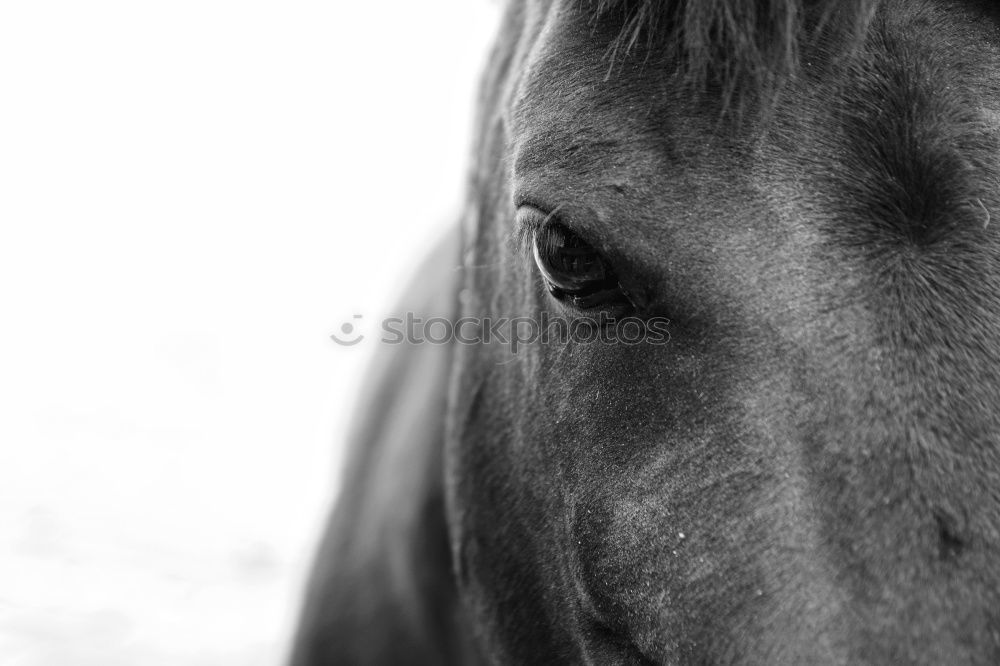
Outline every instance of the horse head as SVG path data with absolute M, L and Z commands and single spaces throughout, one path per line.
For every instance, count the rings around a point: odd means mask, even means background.
M 501 341 L 456 347 L 444 454 L 447 525 L 459 590 L 487 653 L 498 663 L 999 663 L 1000 651 L 1000 231 L 990 218 L 1000 207 L 1000 8 L 985 0 L 805 2 L 510 0 L 485 79 L 464 225 L 461 315 L 481 320 L 522 319 L 553 335 L 531 337 L 515 350 Z

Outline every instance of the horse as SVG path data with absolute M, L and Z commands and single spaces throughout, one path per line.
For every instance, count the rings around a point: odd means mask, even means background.
M 990 217 L 1000 204 L 1000 4 L 987 0 L 508 0 L 482 82 L 472 162 L 461 220 L 414 280 L 400 310 L 457 321 L 537 320 L 544 315 L 614 334 L 620 321 L 667 321 L 665 336 L 646 325 L 631 337 L 527 336 L 516 350 L 498 336 L 438 344 L 386 345 L 362 404 L 340 493 L 315 563 L 290 661 L 293 665 L 348 664 L 998 664 L 1000 649 L 1000 231 Z

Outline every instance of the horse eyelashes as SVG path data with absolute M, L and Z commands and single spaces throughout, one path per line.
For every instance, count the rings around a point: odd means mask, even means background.
M 600 310 L 625 311 L 633 309 L 633 305 L 620 284 L 618 278 L 609 262 L 594 248 L 566 227 L 558 222 L 548 222 L 535 229 L 532 240 L 533 257 L 548 291 L 556 299 L 583 310 Z

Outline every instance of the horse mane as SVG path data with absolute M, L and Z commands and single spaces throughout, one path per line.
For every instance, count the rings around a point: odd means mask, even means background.
M 851 50 L 860 41 L 874 12 L 875 0 L 582 0 L 595 24 L 607 21 L 618 29 L 609 51 L 612 63 L 621 56 L 626 56 L 641 43 L 666 45 L 673 50 L 683 76 L 692 87 L 703 91 L 709 84 L 720 87 L 727 102 L 774 91 L 785 80 L 799 70 L 799 46 L 804 38 L 821 39 L 834 58 Z

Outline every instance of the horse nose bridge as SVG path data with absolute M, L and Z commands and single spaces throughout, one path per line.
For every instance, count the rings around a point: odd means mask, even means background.
M 823 572 L 840 603 L 848 643 L 871 646 L 869 652 L 852 657 L 851 663 L 999 663 L 1000 628 L 1000 409 L 1000 354 L 996 354 L 995 294 L 972 283 L 963 293 L 916 261 L 910 269 L 938 279 L 929 288 L 903 269 L 888 276 L 893 285 L 868 283 L 867 300 L 853 299 L 850 306 L 802 311 L 797 323 L 807 333 L 779 361 L 767 365 L 789 390 L 758 391 L 748 411 L 768 428 L 759 438 L 784 454 L 790 462 L 771 460 L 779 475 L 790 469 L 800 474 L 797 506 L 810 506 L 810 516 L 796 517 L 797 525 L 808 517 L 815 533 L 803 561 Z M 809 581 L 801 562 L 787 564 Z M 910 643 L 893 657 L 888 646 Z M 993 651 L 987 660 L 969 646 Z M 958 657 L 952 660 L 945 651 L 949 645 Z M 991 283 L 990 271 L 979 273 Z
M 976 533 L 994 545 L 1000 545 L 1000 494 L 996 491 L 1000 470 L 1000 418 L 991 405 L 1000 404 L 1000 382 L 978 377 L 966 368 L 955 368 L 953 372 L 923 374 L 903 369 L 892 363 L 856 370 L 855 379 L 846 385 L 827 375 L 821 398 L 814 399 L 799 416 L 803 466 L 810 481 L 827 494 L 829 507 L 843 507 L 839 517 L 827 511 L 827 521 L 837 518 L 846 535 L 856 534 L 848 525 L 871 519 L 880 531 L 887 531 L 898 548 L 916 548 L 929 553 L 937 548 L 943 556 L 958 553 Z
M 1000 465 L 1000 425 L 989 406 L 997 382 L 977 384 L 972 377 L 942 376 L 936 382 L 884 367 L 861 375 L 866 381 L 828 389 L 827 399 L 816 403 L 801 438 L 804 467 L 816 512 L 821 553 L 845 597 L 857 645 L 869 646 L 860 663 L 994 663 L 1000 651 L 1000 501 L 997 482 Z

